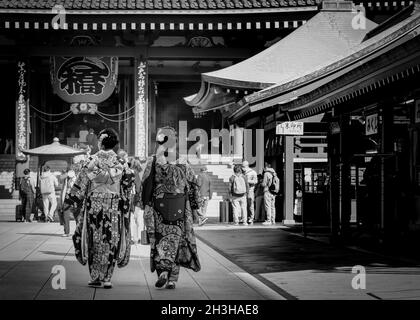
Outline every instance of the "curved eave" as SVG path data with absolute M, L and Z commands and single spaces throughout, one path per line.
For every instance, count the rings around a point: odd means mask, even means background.
M 276 83 L 268 82 L 257 82 L 246 80 L 242 80 L 225 78 L 215 77 L 209 74 L 204 73 L 203 75 L 202 73 L 202 81 L 204 81 L 213 84 L 235 89 L 246 89 L 261 90 L 269 87 L 270 86 L 275 84 Z M 228 66 L 225 70 L 229 70 Z
M 398 40 L 402 38 L 412 31 L 411 37 L 413 37 L 417 34 L 415 29 L 419 28 L 420 24 L 420 13 L 415 16 L 408 19 L 411 20 L 389 35 L 372 44 L 367 46 L 347 57 L 312 73 L 281 85 L 276 85 L 263 91 L 257 92 L 244 97 L 244 105 L 245 105 L 251 108 L 251 113 L 264 108 L 255 108 L 255 106 L 265 101 L 273 101 L 265 103 L 265 108 L 276 104 L 280 104 L 279 99 L 289 93 L 293 94 L 286 99 L 290 99 L 301 94 L 298 90 L 312 83 L 358 63 L 379 51 L 384 50 Z

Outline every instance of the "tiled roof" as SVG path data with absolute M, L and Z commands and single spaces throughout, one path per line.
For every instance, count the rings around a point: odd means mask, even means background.
M 0 0 L 0 9 L 50 9 L 57 5 L 62 5 L 65 9 L 74 10 L 201 10 L 212 9 L 216 10 L 227 9 L 261 9 L 311 6 L 319 4 L 323 0 Z

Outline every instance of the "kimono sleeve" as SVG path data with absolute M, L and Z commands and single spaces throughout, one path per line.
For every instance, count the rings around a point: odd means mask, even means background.
M 190 204 L 192 210 L 196 210 L 202 207 L 202 198 L 200 197 L 199 186 L 193 170 L 188 163 L 187 165 L 186 163 L 186 175 L 188 186 L 188 197 Z
M 79 215 L 83 205 L 84 200 L 88 192 L 90 185 L 90 180 L 87 174 L 87 168 L 83 167 L 80 172 L 77 178 L 70 191 L 66 194 L 63 206 L 63 210 L 72 212 L 75 219 L 77 219 L 78 214 Z

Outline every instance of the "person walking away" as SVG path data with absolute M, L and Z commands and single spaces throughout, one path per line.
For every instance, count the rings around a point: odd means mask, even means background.
M 140 198 L 141 190 L 141 182 L 144 171 L 143 166 L 139 159 L 133 158 L 129 160 L 129 167 L 134 171 L 135 177 L 134 183 L 135 187 L 134 190 L 135 192 L 133 196 L 133 203 L 131 208 L 132 212 L 132 219 L 130 224 L 131 228 L 131 243 L 133 244 L 140 243 L 141 237 L 141 231 L 144 227 L 143 216 L 143 211 L 141 208 Z
M 6 142 L 4 152 L 4 154 L 8 154 L 9 150 L 11 155 L 12 154 L 14 153 L 14 142 L 13 138 L 8 138 L 4 141 Z
M 255 213 L 255 220 L 256 222 L 260 222 L 264 221 L 265 216 L 264 195 L 264 188 L 262 185 L 263 180 L 263 176 L 264 175 L 260 174 L 257 177 L 258 181 L 255 187 L 255 202 L 256 206 Z
M 23 218 L 25 222 L 33 222 L 33 213 L 36 190 L 35 182 L 30 175 L 31 172 L 30 169 L 25 169 L 23 173 L 24 173 L 24 177 L 22 177 L 20 183 L 19 188 L 19 192 L 22 203 L 22 206 L 24 214 Z
M 91 149 L 91 153 L 92 155 L 99 151 L 98 144 L 98 140 L 93 128 L 91 128 L 90 127 L 89 132 L 86 137 L 86 143 Z
M 134 183 L 134 173 L 126 166 L 122 165 L 113 149 L 119 142 L 118 135 L 113 128 L 101 130 L 98 140 L 101 148 L 95 155 L 91 155 L 80 171 L 74 184 L 70 191 L 66 196 L 64 210 L 69 210 L 74 216 L 77 222 L 75 231 L 72 238 L 77 260 L 83 265 L 88 264 L 90 277 L 89 286 L 96 287 L 112 288 L 112 276 L 116 264 L 120 269 L 128 264 L 130 255 L 129 233 L 130 227 L 129 212 L 130 204 L 128 195 Z
M 274 225 L 276 216 L 275 199 L 276 195 L 279 191 L 279 187 L 280 183 L 276 173 L 269 163 L 265 163 L 265 167 L 262 185 L 264 188 L 264 203 L 266 214 L 266 220 L 262 225 Z
M 249 185 L 249 191 L 247 194 L 247 202 L 248 218 L 248 222 L 251 226 L 254 222 L 255 210 L 255 187 L 258 181 L 256 171 L 250 168 L 249 166 L 249 162 L 247 161 L 243 161 L 242 165 L 242 169 L 245 176 Z
M 234 174 L 230 177 L 229 182 L 229 194 L 232 204 L 233 209 L 234 225 L 239 225 L 239 215 L 242 219 L 243 225 L 248 225 L 247 220 L 247 196 L 249 188 L 246 178 L 243 174 L 241 165 L 234 165 Z
M 146 228 L 150 241 L 150 264 L 152 272 L 157 271 L 158 279 L 154 285 L 158 288 L 175 289 L 179 277 L 180 267 L 188 268 L 196 272 L 202 270 L 198 255 L 196 241 L 193 226 L 192 210 L 198 210 L 201 206 L 201 200 L 199 196 L 199 190 L 194 172 L 186 159 L 180 159 L 176 153 L 177 147 L 177 138 L 175 129 L 169 127 L 159 128 L 156 139 L 157 147 L 155 155 L 149 158 L 143 175 L 141 200 L 144 207 L 144 216 Z
M 198 211 L 197 209 L 197 213 L 199 217 L 199 226 L 201 226 L 205 224 L 208 219 L 207 214 L 208 203 L 212 198 L 212 186 L 210 178 L 207 172 L 207 168 L 205 167 L 201 167 L 199 175 L 198 173 L 197 181 L 199 188 L 200 196 L 202 200 L 202 206 Z
M 57 201 L 56 197 L 55 190 L 58 186 L 58 181 L 56 177 L 52 174 L 48 165 L 45 165 L 43 172 L 40 178 L 40 191 L 42 195 L 43 204 L 45 219 L 46 217 L 46 222 L 54 222 L 54 214 L 57 207 Z
M 76 175 L 75 171 L 71 168 L 69 168 L 69 170 L 59 177 L 62 182 L 63 186 L 61 192 L 61 202 L 62 204 L 60 212 L 60 223 L 63 225 L 64 229 L 63 237 L 67 237 L 70 236 L 70 212 L 65 210 L 64 209 L 64 204 L 65 198 L 68 192 L 70 191 L 76 180 Z

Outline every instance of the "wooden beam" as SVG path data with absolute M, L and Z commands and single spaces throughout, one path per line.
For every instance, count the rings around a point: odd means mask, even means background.
M 14 57 L 15 56 L 105 56 L 132 57 L 138 57 L 140 52 L 146 48 L 142 47 L 88 47 L 76 47 L 62 46 L 58 47 L 48 46 L 0 46 L 0 56 Z M 243 60 L 259 52 L 251 48 L 197 48 L 175 47 L 152 47 L 147 49 L 149 60 L 211 60 L 215 61 L 228 60 Z

